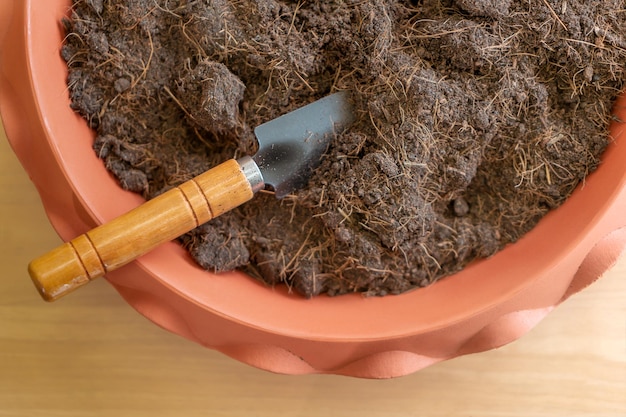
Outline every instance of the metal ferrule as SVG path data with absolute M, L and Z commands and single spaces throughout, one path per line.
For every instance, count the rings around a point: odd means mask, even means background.
M 261 190 L 265 187 L 265 183 L 261 172 L 255 161 L 249 156 L 245 156 L 236 160 L 239 164 L 242 171 L 248 180 L 252 190 L 254 194 L 255 193 Z

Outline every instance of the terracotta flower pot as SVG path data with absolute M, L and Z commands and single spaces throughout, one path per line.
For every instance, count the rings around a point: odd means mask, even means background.
M 321 296 L 309 301 L 287 293 L 284 288 L 270 289 L 238 272 L 216 275 L 201 270 L 177 243 L 168 243 L 124 268 L 108 275 L 107 279 L 132 306 L 161 327 L 254 366 L 276 372 L 292 374 L 328 373 L 377 378 L 401 376 L 456 356 L 495 348 L 519 338 L 562 301 L 591 283 L 612 265 L 626 244 L 626 132 L 623 123 L 614 123 L 611 132 L 616 141 L 607 148 L 602 164 L 563 206 L 550 213 L 525 237 L 489 259 L 475 263 L 464 270 L 427 288 L 396 296 L 365 298 L 358 295 L 333 298 Z M 142 203 L 141 198 L 120 188 L 91 149 L 93 135 L 84 121 L 70 110 L 66 83 L 66 68 L 59 52 L 63 36 L 60 20 L 67 11 L 70 0 L 2 0 L 0 4 L 0 108 L 8 136 L 14 150 L 37 187 L 51 221 L 62 238 L 69 239 Z M 615 106 L 616 119 L 626 120 L 626 96 L 622 96 Z

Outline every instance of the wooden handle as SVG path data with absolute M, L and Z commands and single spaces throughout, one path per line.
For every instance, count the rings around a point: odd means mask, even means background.
M 130 262 L 161 244 L 174 239 L 200 225 L 238 206 L 252 198 L 255 192 L 237 160 L 230 160 L 147 202 L 127 213 L 80 236 L 60 246 L 48 253 L 32 261 L 29 265 L 29 273 L 41 296 L 48 301 L 53 301 L 95 279 Z

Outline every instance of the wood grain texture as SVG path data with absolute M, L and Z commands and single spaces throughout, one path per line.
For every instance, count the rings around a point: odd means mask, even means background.
M 248 180 L 236 160 L 229 160 L 166 192 L 119 217 L 65 243 L 33 260 L 29 265 L 28 271 L 41 296 L 47 301 L 53 301 L 75 290 L 91 281 L 132 261 L 164 243 L 172 240 L 200 225 L 250 200 L 254 195 Z
M 560 306 L 524 338 L 500 349 L 444 362 L 407 377 L 382 382 L 331 376 L 288 377 L 257 370 L 175 336 L 148 322 L 126 304 L 103 279 L 52 305 L 42 302 L 25 272 L 27 263 L 34 256 L 61 242 L 49 225 L 33 188 L 2 137 L 0 141 L 0 257 L 2 268 L 0 283 L 0 416 L 22 417 L 161 416 L 343 416 L 347 417 L 378 416 L 473 416 L 618 417 L 626 414 L 626 257 L 599 281 Z

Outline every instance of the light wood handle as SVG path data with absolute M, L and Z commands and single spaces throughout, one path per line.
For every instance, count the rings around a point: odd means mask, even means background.
M 234 208 L 251 199 L 255 192 L 237 160 L 230 160 L 145 203 L 125 214 L 82 235 L 60 246 L 48 253 L 32 261 L 29 265 L 29 273 L 41 296 L 48 301 L 53 301 L 95 279 L 130 262 L 161 244 L 174 239 L 202 224 Z

